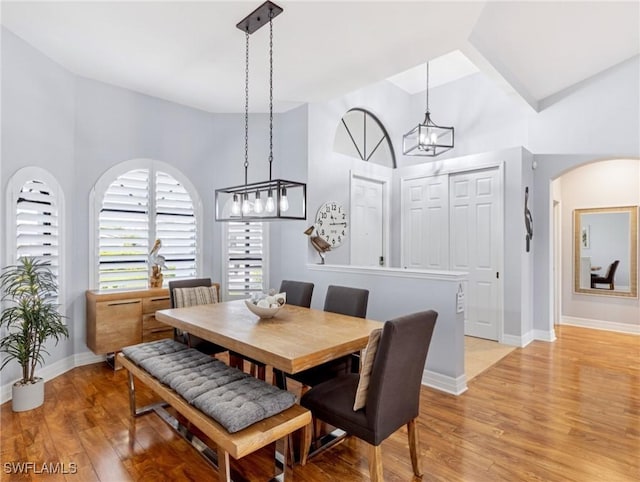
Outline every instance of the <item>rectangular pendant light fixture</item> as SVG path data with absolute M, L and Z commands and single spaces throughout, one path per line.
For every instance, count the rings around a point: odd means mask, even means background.
M 260 221 L 283 220 L 306 220 L 306 183 L 272 178 L 273 146 L 273 33 L 272 20 L 284 10 L 268 0 L 260 6 L 237 24 L 237 28 L 245 32 L 246 43 L 245 62 L 245 135 L 244 184 L 230 187 L 217 189 L 215 193 L 216 221 Z M 248 184 L 248 111 L 249 79 L 249 36 L 268 23 L 270 27 L 269 62 L 270 67 L 269 86 L 270 93 L 269 104 L 270 125 L 269 130 L 269 180 Z

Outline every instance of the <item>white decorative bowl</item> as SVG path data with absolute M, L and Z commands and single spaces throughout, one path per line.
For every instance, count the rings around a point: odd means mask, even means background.
M 250 300 L 244 300 L 247 307 L 250 311 L 262 319 L 266 319 L 274 317 L 280 310 L 284 305 L 279 306 L 274 308 L 260 307 L 255 304 Z

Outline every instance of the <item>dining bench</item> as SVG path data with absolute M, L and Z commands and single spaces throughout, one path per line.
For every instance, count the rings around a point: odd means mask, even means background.
M 126 347 L 118 356 L 119 361 L 129 374 L 128 390 L 132 418 L 160 408 L 159 404 L 137 408 L 134 377 L 151 389 L 158 396 L 203 433 L 216 445 L 210 449 L 216 450 L 219 480 L 231 481 L 230 456 L 237 460 L 270 444 L 282 440 L 284 447 L 282 454 L 282 480 L 291 480 L 293 473 L 286 456 L 294 451 L 290 448 L 293 433 L 299 430 L 301 434 L 301 464 L 305 464 L 311 441 L 311 412 L 295 403 L 294 395 L 253 377 L 214 358 L 197 351 L 173 340 L 162 340 Z

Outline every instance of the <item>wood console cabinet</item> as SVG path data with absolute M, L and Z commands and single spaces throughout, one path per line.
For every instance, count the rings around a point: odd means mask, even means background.
M 111 291 L 104 291 L 90 290 L 86 292 L 86 341 L 89 348 L 96 354 L 108 354 L 120 351 L 123 347 L 143 342 L 173 337 L 173 328 L 154 319 L 156 310 L 166 309 L 170 307 L 169 294 L 168 289 L 156 288 L 143 290 Z

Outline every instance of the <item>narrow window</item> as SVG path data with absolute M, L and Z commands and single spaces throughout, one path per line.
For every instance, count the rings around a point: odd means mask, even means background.
M 268 231 L 266 223 L 256 222 L 225 222 L 226 229 L 225 272 L 226 299 L 243 298 L 255 292 L 262 292 L 268 289 L 268 278 L 267 274 L 268 260 Z

